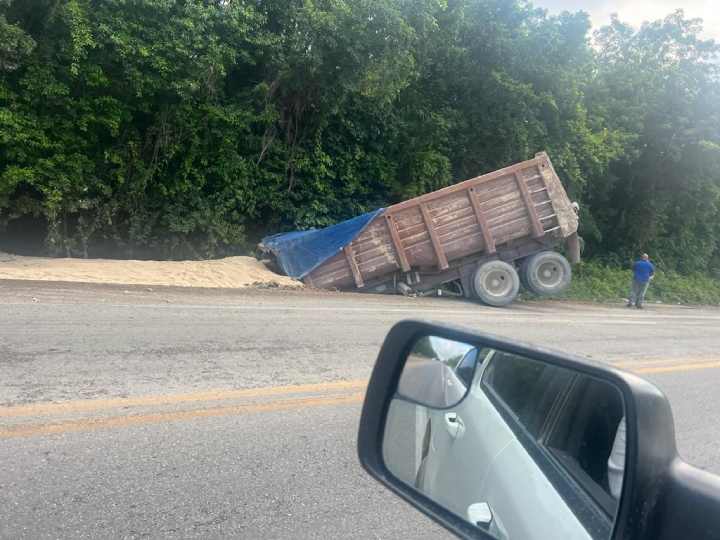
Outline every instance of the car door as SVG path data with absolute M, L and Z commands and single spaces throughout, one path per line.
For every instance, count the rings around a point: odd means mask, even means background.
M 418 415 L 426 418 L 423 449 L 420 467 L 417 478 L 417 487 L 439 493 L 446 493 L 452 490 L 451 486 L 455 483 L 454 474 L 447 476 L 448 472 L 444 464 L 445 456 L 451 455 L 454 443 L 464 428 L 457 421 L 457 412 L 452 408 L 448 409 L 440 408 L 424 408 Z M 492 355 L 493 351 L 480 351 L 476 349 L 470 349 L 451 373 L 444 372 L 443 379 L 443 385 L 446 390 L 446 403 L 456 404 L 464 398 L 468 388 L 472 383 L 476 372 L 480 370 L 487 357 Z
M 440 409 L 428 408 L 426 413 L 428 418 L 426 439 L 429 443 L 425 450 L 418 479 L 418 487 L 438 497 L 449 504 L 454 504 L 458 486 L 462 486 L 464 473 L 450 466 L 448 460 L 453 459 L 467 451 L 468 445 L 463 442 L 466 428 L 463 422 L 463 411 L 473 401 L 472 388 L 481 375 L 483 367 L 493 355 L 495 351 L 475 351 L 471 354 L 467 353 L 456 369 L 456 378 L 471 389 L 469 394 L 457 405 L 448 409 Z M 475 464 L 474 476 L 480 475 L 481 464 Z

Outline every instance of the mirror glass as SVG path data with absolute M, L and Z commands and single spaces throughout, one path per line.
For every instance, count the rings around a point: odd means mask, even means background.
M 478 349 L 470 345 L 434 336 L 425 336 L 416 342 L 408 355 L 398 387 L 398 394 L 406 399 L 418 402 L 431 407 L 438 408 L 452 407 L 463 399 L 473 375 L 477 360 Z
M 624 476 L 626 439 L 623 394 L 610 383 L 581 373 L 501 350 L 477 347 L 429 335 L 417 341 L 409 354 L 395 396 L 390 405 L 383 440 L 383 457 L 390 472 L 398 479 L 498 540 L 605 539 L 611 538 Z

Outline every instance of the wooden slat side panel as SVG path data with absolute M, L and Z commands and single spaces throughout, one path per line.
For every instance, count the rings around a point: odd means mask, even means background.
M 436 226 L 435 230 L 441 238 L 459 229 L 463 229 L 469 225 L 474 225 L 479 227 L 475 214 L 470 208 L 470 213 L 450 222 L 447 223 L 441 226 Z
M 539 158 L 520 163 L 462 182 L 453 185 L 401 203 L 391 206 L 387 211 L 396 212 L 411 207 L 416 206 L 421 203 L 427 203 L 454 193 L 464 191 L 476 185 L 484 184 L 505 176 L 511 175 L 517 172 L 531 167 L 537 162 Z
M 537 166 L 527 169 L 521 172 L 522 175 L 525 180 L 527 186 L 530 191 L 535 191 L 539 189 L 545 188 L 545 183 L 539 168 Z
M 419 205 L 415 207 L 407 209 L 395 215 L 398 231 L 400 235 L 403 239 L 416 234 L 420 231 L 427 231 Z
M 489 194 L 481 194 L 476 192 L 478 200 L 485 209 L 491 208 L 508 200 L 519 199 L 521 196 L 516 186 L 513 186 L 513 189 L 505 190 L 496 190 Z
M 487 203 L 481 203 L 480 208 L 485 215 L 491 215 L 496 216 L 508 211 L 519 208 L 525 208 L 525 202 L 516 192 L 515 194 L 507 195 L 501 198 L 495 199 Z
M 542 176 L 544 184 L 553 203 L 554 208 L 557 215 L 562 237 L 567 237 L 577 232 L 579 223 L 578 218 L 573 209 L 572 204 L 548 156 L 544 152 L 537 155 L 538 162 L 537 166 Z
M 527 213 L 525 209 L 519 209 L 509 213 L 504 214 L 488 222 L 489 227 L 493 235 L 496 235 L 496 229 L 504 227 L 509 224 L 515 224 L 516 228 L 524 230 L 527 227 L 532 228 L 527 218 Z
M 483 239 L 482 231 L 477 223 L 470 223 L 464 227 L 453 230 L 441 236 L 440 239 L 444 246 L 447 246 L 448 244 L 457 242 L 457 241 L 465 238 L 474 237 L 478 235 Z M 485 245 L 483 241 L 482 247 L 483 249 Z
M 368 224 L 361 234 L 353 241 L 354 249 L 358 252 L 362 245 L 368 243 L 375 244 L 382 242 L 390 241 L 389 233 L 386 226 L 384 217 L 381 215 L 375 218 L 370 224 Z
M 331 274 L 339 274 L 346 275 L 350 278 L 351 277 L 349 269 L 343 253 L 341 252 L 326 261 L 312 272 L 313 277 L 321 278 L 321 276 Z
M 427 235 L 427 230 L 423 221 L 422 223 L 408 225 L 400 229 L 399 232 L 400 238 L 405 242 L 410 242 L 417 241 L 417 237 L 414 241 L 412 237 L 423 236 L 422 241 L 429 239 Z
M 419 205 L 408 208 L 393 215 L 398 225 L 399 232 L 403 232 L 408 228 L 419 225 L 424 225 L 422 215 L 419 209 Z
M 519 190 L 525 203 L 531 225 L 531 229 L 534 237 L 538 238 L 543 235 L 543 229 L 539 220 L 526 183 L 523 176 L 520 171 L 515 173 L 515 179 L 518 185 Z
M 419 204 L 413 207 L 409 207 L 397 214 L 397 220 L 399 232 L 410 263 L 413 267 L 430 267 L 437 266 L 437 255 Z
M 394 272 L 397 266 L 389 233 L 383 216 L 377 216 L 349 246 L 352 250 L 363 283 L 369 279 Z M 357 287 L 357 283 L 344 250 L 338 254 L 322 264 L 310 274 L 310 279 L 316 287 L 336 288 L 343 289 Z M 369 264 L 368 259 L 373 259 Z
M 341 253 L 340 255 L 332 257 L 324 262 L 317 268 L 312 273 L 321 273 L 323 274 L 339 272 L 339 271 L 346 272 L 348 271 L 347 263 L 344 257 Z
M 390 275 L 399 268 L 408 272 L 414 267 L 427 268 L 443 264 L 441 252 L 449 264 L 456 259 L 486 252 L 509 241 L 530 236 L 542 236 L 547 230 L 558 229 L 549 234 L 565 236 L 577 229 L 577 217 L 547 155 L 542 153 L 534 159 L 499 170 L 390 207 L 386 213 L 390 218 L 383 216 L 368 226 L 352 244 L 353 257 L 362 280 L 366 283 L 371 276 Z M 324 264 L 310 275 L 314 281 L 335 281 L 330 286 L 355 286 L 357 281 L 344 252 Z M 469 194 L 469 188 L 475 188 L 475 203 Z M 485 222 L 485 231 L 478 218 L 478 213 Z
M 512 178 L 505 178 L 502 183 L 498 183 L 494 189 L 486 191 L 485 186 L 480 186 L 476 188 L 473 188 L 478 197 L 478 198 L 481 203 L 485 203 L 495 198 L 518 193 L 517 188 Z
M 497 242 L 498 245 L 502 245 L 517 239 L 527 237 L 531 235 L 531 228 L 525 219 L 525 224 L 518 225 L 514 223 L 508 224 L 493 230 L 493 232 L 496 236 Z
M 361 272 L 365 275 L 371 269 L 365 267 L 365 262 L 372 261 L 372 267 L 386 266 L 388 271 L 392 271 L 399 266 L 395 253 L 390 233 L 383 217 L 379 216 L 368 226 L 361 236 L 358 237 L 352 244 L 355 254 L 355 258 L 358 263 Z
M 531 197 L 533 201 L 536 205 L 541 203 L 550 202 L 551 202 L 551 200 L 548 195 L 546 190 L 541 192 L 531 193 Z
M 437 259 L 431 242 L 428 237 L 427 241 L 415 244 L 406 248 L 406 250 L 408 257 L 412 262 L 413 267 L 424 267 L 433 268 L 437 267 Z
M 477 185 L 471 185 L 468 189 L 473 188 L 481 200 L 485 200 L 499 194 L 505 194 L 509 192 L 516 191 L 517 189 L 512 180 L 513 176 L 507 176 L 498 177 L 489 182 Z
M 372 242 L 367 241 L 357 246 L 355 250 L 355 257 L 361 272 L 366 282 L 377 277 L 395 272 L 399 267 L 391 237 L 388 228 L 383 219 L 380 223 L 381 227 L 375 231 L 375 235 Z
M 360 271 L 357 264 L 352 246 L 352 242 L 351 244 L 346 245 L 343 249 L 344 254 L 352 275 L 355 282 L 356 287 L 360 288 L 364 287 L 364 282 Z
M 410 271 L 410 264 L 403 244 L 399 234 L 399 227 L 397 219 L 394 215 L 387 213 L 385 215 L 386 221 L 395 251 L 395 255 L 401 269 L 405 272 Z
M 449 265 L 443 248 L 437 234 L 433 220 L 425 204 L 421 204 L 420 209 L 431 240 L 432 245 L 437 259 L 438 267 L 442 270 L 447 269 Z
M 488 240 L 487 245 L 481 228 L 477 221 L 477 213 L 467 193 L 454 193 L 445 198 L 435 200 L 427 205 L 435 223 L 441 246 L 445 250 L 448 261 L 467 256 L 479 251 L 486 251 L 486 245 L 491 247 L 490 254 L 496 250 L 489 225 L 487 229 Z M 527 211 L 514 176 L 497 177 L 483 186 L 485 193 L 479 193 L 477 199 L 483 215 L 491 219 L 505 217 L 513 220 L 520 216 L 527 216 Z M 435 250 L 425 224 L 421 219 L 422 213 L 417 208 L 407 208 L 398 214 L 399 233 L 411 265 L 428 265 L 433 263 L 431 257 Z M 492 225 L 502 226 L 505 221 L 498 221 Z M 448 250 L 448 243 L 452 243 L 452 248 Z M 465 238 L 465 249 L 461 249 Z M 483 240 L 479 242 L 478 233 Z
M 486 252 L 491 254 L 496 252 L 496 242 L 487 220 L 487 216 L 486 212 L 482 207 L 479 196 L 475 188 L 468 189 L 468 197 L 474 209 L 474 212 L 477 224 L 480 230 Z
M 389 255 L 388 251 L 394 251 L 393 246 L 387 246 L 376 250 L 367 251 L 360 255 L 356 253 L 355 258 L 360 271 L 365 278 L 365 281 L 369 280 L 368 275 L 375 272 L 379 269 L 383 269 L 387 272 L 393 272 L 398 269 L 398 264 L 394 258 L 394 253 Z
M 458 192 L 444 198 L 435 200 L 425 205 L 431 215 L 437 224 L 440 220 L 446 219 L 450 216 L 453 216 L 465 209 L 470 209 L 470 204 L 465 192 Z
M 414 246 L 421 244 L 432 243 L 429 235 L 427 229 L 425 229 L 411 236 L 408 236 L 402 239 L 403 245 L 406 250 L 411 248 Z
M 342 251 L 321 265 L 310 273 L 310 277 L 315 287 L 324 288 L 346 288 L 353 287 L 355 283 Z
M 486 213 L 489 222 L 493 222 L 503 218 L 503 216 L 513 215 L 514 217 L 519 211 L 521 215 L 527 216 L 527 210 L 524 204 L 512 203 L 514 204 L 507 204 L 502 207 L 495 210 L 495 209 Z
M 430 241 L 430 237 L 419 205 L 400 212 L 395 216 L 399 235 L 402 240 L 405 247 L 409 247 L 416 243 Z
M 373 261 L 377 262 L 378 260 L 383 259 L 389 267 L 397 267 L 394 256 L 392 244 L 386 244 L 360 251 L 355 251 L 355 259 L 360 266 L 369 261 Z
M 542 220 L 543 220 L 549 216 L 554 216 L 556 215 L 552 206 L 550 205 L 546 205 L 539 208 L 537 208 L 538 213 L 538 217 Z
M 474 233 L 469 232 L 461 237 L 454 239 L 449 239 L 443 243 L 448 259 L 452 260 L 461 258 L 469 253 L 485 252 L 485 245 L 483 237 L 479 227 L 476 227 Z
M 435 224 L 436 230 L 441 230 L 450 226 L 451 228 L 453 224 L 458 221 L 467 219 L 474 220 L 474 211 L 472 206 L 468 204 L 468 206 L 457 210 L 453 215 L 445 214 L 439 217 L 432 217 Z

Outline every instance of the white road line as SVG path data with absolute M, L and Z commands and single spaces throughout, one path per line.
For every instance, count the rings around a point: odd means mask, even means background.
M 45 309 L 49 306 L 100 306 L 116 308 L 151 309 L 174 310 L 180 309 L 189 310 L 263 311 L 296 312 L 404 313 L 412 315 L 425 314 L 438 315 L 489 316 L 494 320 L 527 318 L 536 321 L 548 321 L 547 316 L 568 316 L 567 322 L 582 322 L 578 319 L 587 319 L 597 322 L 610 322 L 595 319 L 596 317 L 604 319 L 617 319 L 617 322 L 644 324 L 653 324 L 661 320 L 716 321 L 720 321 L 720 315 L 667 315 L 650 312 L 646 312 L 633 317 L 626 313 L 610 313 L 603 311 L 597 313 L 562 311 L 516 311 L 502 310 L 480 306 L 475 306 L 464 309 L 439 309 L 423 307 L 417 308 L 401 306 L 397 304 L 393 307 L 326 305 L 294 306 L 272 305 L 233 305 L 211 304 L 157 304 L 73 303 L 29 304 L 25 302 L 0 303 L 0 306 L 37 306 Z

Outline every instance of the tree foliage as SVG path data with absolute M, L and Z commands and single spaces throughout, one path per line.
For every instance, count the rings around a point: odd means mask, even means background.
M 720 87 L 717 44 L 700 39 L 700 23 L 676 13 L 636 30 L 616 20 L 593 35 L 584 12 L 551 16 L 523 0 L 0 0 L 0 235 L 27 238 L 25 248 L 72 256 L 214 256 L 246 250 L 263 234 L 285 229 L 321 226 L 492 170 L 547 150 L 571 195 L 582 202 L 582 223 L 591 254 L 608 260 L 625 258 L 638 249 L 653 251 L 665 265 L 684 271 L 708 271 L 720 262 Z

